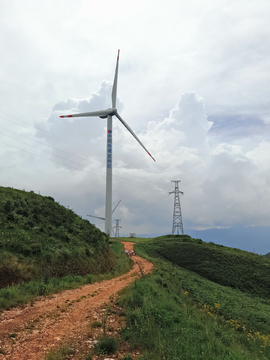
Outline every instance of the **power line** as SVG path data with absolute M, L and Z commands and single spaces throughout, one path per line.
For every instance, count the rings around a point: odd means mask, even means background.
M 138 212 L 137 216 L 140 216 L 147 211 L 152 207 L 162 200 L 169 195 L 167 194 L 164 196 L 163 196 L 159 199 L 144 209 L 139 213 Z
M 10 144 L 8 144 L 2 141 L 0 141 L 3 144 L 24 152 L 26 152 L 32 155 L 37 156 L 39 157 L 58 164 L 63 165 L 61 162 L 47 158 L 36 153 L 33 153 L 27 150 L 19 148 Z M 153 187 L 147 186 L 143 184 L 137 183 L 133 181 L 133 182 L 127 179 L 125 179 L 115 175 L 115 177 L 117 177 L 121 180 L 118 180 L 118 181 L 129 185 L 143 188 L 147 188 L 153 190 Z M 68 164 L 65 164 L 66 167 L 77 170 L 78 171 L 82 171 L 86 173 L 88 173 L 92 175 L 97 176 L 104 178 L 104 170 L 100 170 L 96 169 L 95 170 L 103 173 L 103 175 L 96 174 L 92 172 L 82 169 L 77 168 Z M 77 163 L 73 161 L 73 163 L 77 164 L 81 166 L 85 166 L 83 164 Z M 154 191 L 158 191 L 162 192 L 166 190 L 163 190 L 157 189 Z M 69 161 L 71 160 L 67 159 L 65 160 Z M 44 152 L 48 152 L 44 150 Z M 63 157 L 58 156 L 61 158 Z
M 44 130 L 37 126 L 34 126 L 31 124 L 12 115 L 6 113 L 1 110 L 0 111 L 1 112 L 22 122 L 32 127 L 36 130 L 37 127 L 40 131 L 47 133 L 50 138 L 52 134 L 52 136 L 56 137 L 62 141 L 73 145 L 77 147 L 87 151 L 91 154 L 91 150 L 90 150 L 70 141 L 66 139 L 62 138 L 57 135 L 49 133 L 48 131 Z M 5 130 L 13 133 L 19 136 L 24 137 L 29 140 L 48 147 L 61 152 L 68 154 L 68 155 L 76 157 L 85 161 L 86 159 L 83 158 L 60 149 L 55 148 L 50 145 L 42 143 L 38 141 L 17 133 L 11 130 L 0 127 Z M 135 180 L 129 180 L 117 175 L 114 176 L 120 179 L 123 179 L 134 184 L 140 184 L 138 185 L 134 185 L 137 186 L 144 186 L 145 188 L 145 185 L 139 183 L 134 181 Z M 72 162 L 77 164 L 81 166 L 86 166 L 83 164 L 77 163 L 77 162 L 73 160 L 67 159 L 58 155 L 54 154 L 54 156 L 64 159 L 64 160 Z M 132 175 L 125 173 L 123 173 L 127 176 L 132 177 L 132 179 L 135 177 L 141 180 L 145 181 L 145 179 L 133 174 Z M 16 124 L 25 128 L 27 128 L 27 127 L 10 120 L 7 121 L 11 122 L 10 121 Z M 99 162 L 92 160 L 90 161 L 93 163 L 100 164 Z M 77 168 L 75 168 L 66 164 L 63 166 L 66 166 L 75 169 Z M 21 142 L 22 141 L 10 137 L 12 139 L 16 141 Z M 122 171 L 118 169 L 115 169 L 116 171 L 121 173 Z M 155 183 L 163 186 L 165 184 L 161 183 L 157 183 L 159 182 Z M 23 144 L 33 147 L 35 146 L 31 145 L 30 145 L 26 143 Z M 44 150 L 42 150 L 37 147 L 34 147 L 42 151 L 47 152 Z M 62 163 L 58 162 L 51 160 L 56 163 L 60 164 Z M 94 171 L 102 171 L 100 170 L 94 169 Z M 104 155 L 97 153 L 95 154 L 102 155 L 104 158 Z M 3 134 L 3 135 L 8 137 L 10 136 Z M 17 148 L 21 151 L 22 149 Z M 161 191 L 166 191 L 164 190 L 158 190 Z M 15 146 L 12 147 L 16 148 Z
M 47 144 L 45 144 L 41 142 L 20 134 L 11 130 L 5 128 L 1 126 L 0 127 L 0 128 L 4 130 L 12 133 L 18 136 L 22 137 L 26 139 L 34 142 L 43 146 L 45 146 L 52 149 L 65 153 L 71 156 L 76 157 L 80 159 L 85 160 L 85 158 L 80 157 L 82 156 L 75 155 L 63 150 L 59 149 Z M 91 160 L 93 162 L 100 164 L 99 162 Z M 18 139 L 12 138 L 13 139 L 17 141 L 19 141 Z M 6 135 L 2 133 L 2 135 L 7 136 L 9 135 Z
M 27 126 L 22 125 L 9 119 L 7 120 L 10 122 L 12 122 L 22 127 L 27 128 L 28 125 L 29 128 L 29 126 L 37 130 L 37 129 L 44 133 L 49 137 L 53 138 L 54 137 L 61 141 L 61 142 L 65 142 L 75 146 L 79 148 L 83 149 L 91 153 L 91 152 L 96 154 L 100 156 L 103 156 L 103 154 L 98 153 L 94 151 L 89 150 L 89 149 L 75 143 L 71 141 L 61 137 L 57 135 L 47 131 L 43 129 L 36 125 L 35 126 L 21 119 L 9 114 L 4 112 L 1 109 L 0 112 L 1 112 L 9 116 L 26 124 L 27 124 Z M 5 117 L 4 119 L 6 120 Z
M 49 151 L 44 150 L 32 145 L 26 143 L 22 141 L 11 137 L 7 135 L 2 133 L 1 135 L 5 136 L 9 138 L 19 142 L 28 146 L 39 150 L 40 151 L 47 153 L 51 155 L 51 152 Z M 63 157 L 55 154 L 53 155 L 61 159 L 63 159 L 69 161 L 78 165 L 84 165 L 77 162 Z

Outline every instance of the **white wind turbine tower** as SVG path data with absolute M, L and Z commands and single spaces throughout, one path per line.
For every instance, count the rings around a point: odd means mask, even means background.
M 117 58 L 116 67 L 113 85 L 112 90 L 112 107 L 104 110 L 96 111 L 92 112 L 80 113 L 69 115 L 63 115 L 59 117 L 63 118 L 76 117 L 80 117 L 97 116 L 103 119 L 107 118 L 107 144 L 106 177 L 106 192 L 105 215 L 105 233 L 110 236 L 112 225 L 112 117 L 116 116 L 120 121 L 127 129 L 151 157 L 155 162 L 155 160 L 149 152 L 136 135 L 128 125 L 120 116 L 117 111 L 116 105 L 117 91 L 118 68 L 119 60 L 119 56 L 120 50 L 118 50 L 118 54 Z

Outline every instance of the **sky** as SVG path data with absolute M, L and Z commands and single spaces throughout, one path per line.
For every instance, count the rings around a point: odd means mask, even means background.
M 104 231 L 104 221 L 90 218 L 86 215 L 105 216 L 106 119 L 94 118 L 61 119 L 59 115 L 98 110 L 111 107 L 111 92 L 118 48 L 120 52 L 117 103 L 117 110 L 157 161 L 153 161 L 117 119 L 113 118 L 113 206 L 121 200 L 111 220 L 121 219 L 120 235 L 141 234 L 150 236 L 172 232 L 174 194 L 168 194 L 175 189 L 172 180 L 180 180 L 180 189 L 184 194 L 180 199 L 185 233 L 204 233 L 215 230 L 217 243 L 224 241 L 218 235 L 218 230 L 231 229 L 227 236 L 235 239 L 235 247 L 247 249 L 247 235 L 251 248 L 262 254 L 270 251 L 270 116 L 269 108 L 270 90 L 270 2 L 266 0 L 189 0 L 138 0 L 132 3 L 124 0 L 52 0 L 44 2 L 32 0 L 0 1 L 0 171 L 1 185 L 52 196 L 61 204 L 72 209 Z

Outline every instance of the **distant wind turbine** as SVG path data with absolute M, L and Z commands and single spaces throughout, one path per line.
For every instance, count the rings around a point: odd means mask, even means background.
M 88 215 L 87 213 L 87 216 L 94 218 L 100 219 L 105 221 L 105 218 L 103 217 L 96 216 L 92 215 Z M 114 212 L 120 203 L 122 201 L 120 200 L 116 205 L 112 211 L 112 216 Z M 113 226 L 112 228 L 112 232 L 114 233 Z M 115 237 L 115 234 L 114 235 Z
M 80 117 L 97 116 L 103 119 L 107 118 L 107 157 L 106 180 L 106 191 L 105 214 L 105 233 L 110 236 L 112 225 L 112 117 L 116 116 L 120 121 L 127 129 L 151 157 L 155 162 L 155 160 L 150 153 L 142 143 L 136 135 L 128 125 L 120 116 L 117 111 L 116 106 L 117 88 L 118 72 L 119 56 L 120 50 L 118 50 L 118 54 L 117 58 L 116 67 L 113 85 L 112 90 L 112 107 L 105 110 L 96 111 L 92 112 L 80 113 L 69 115 L 63 115 L 59 117 L 63 118 Z

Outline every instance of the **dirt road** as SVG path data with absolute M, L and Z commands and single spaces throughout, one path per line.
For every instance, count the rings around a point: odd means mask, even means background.
M 116 293 L 131 283 L 138 277 L 152 271 L 153 267 L 152 263 L 137 256 L 131 256 L 135 264 L 128 273 L 116 278 L 91 285 L 86 285 L 77 289 L 64 291 L 55 295 L 51 298 L 45 297 L 35 302 L 32 306 L 28 305 L 22 308 L 16 308 L 3 312 L 1 316 L 0 327 L 0 360 L 32 360 L 43 359 L 46 354 L 52 348 L 57 348 L 60 342 L 70 338 L 80 337 L 84 333 L 89 322 L 90 312 L 92 314 L 105 303 L 109 302 Z M 124 245 L 127 250 L 133 249 L 133 243 L 129 243 L 125 242 Z

